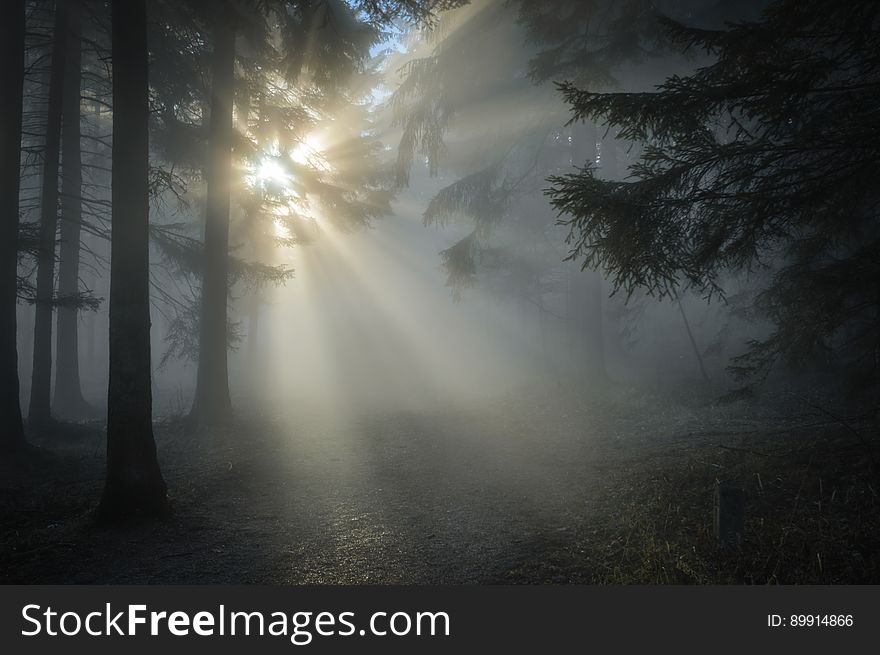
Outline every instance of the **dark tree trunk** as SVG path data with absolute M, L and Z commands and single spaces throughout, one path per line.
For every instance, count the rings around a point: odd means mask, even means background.
M 0 434 L 0 448 L 4 449 L 21 445 L 24 441 L 19 392 L 16 310 L 17 304 L 17 279 L 21 145 L 22 99 L 24 70 L 25 0 L 5 0 L 0 7 L 0 59 L 2 66 L 0 73 L 0 87 L 2 94 L 0 101 Z
M 59 293 L 65 296 L 76 294 L 79 290 L 80 233 L 81 229 L 81 190 L 82 184 L 80 134 L 81 72 L 80 16 L 76 2 L 68 6 L 68 27 L 66 43 L 62 111 L 62 159 Z M 77 418 L 87 414 L 89 409 L 82 396 L 81 389 L 78 349 L 78 310 L 73 306 L 58 308 L 55 388 L 53 411 L 58 415 Z
M 227 340 L 228 258 L 230 195 L 232 168 L 232 155 L 234 76 L 234 30 L 228 15 L 219 10 L 215 25 L 209 136 L 209 159 L 206 172 L 207 180 L 206 216 L 200 323 L 199 357 L 196 393 L 190 419 L 191 427 L 198 427 L 214 422 L 221 422 L 231 417 L 231 405 L 228 383 Z
M 33 323 L 34 309 L 32 304 L 28 303 L 19 306 L 19 319 L 18 323 L 19 331 L 19 364 L 20 398 L 24 396 L 26 391 L 29 396 L 29 389 L 25 389 L 20 382 L 31 379 L 32 351 L 33 330 L 31 327 Z
M 112 160 L 111 278 L 109 308 L 109 377 L 107 433 L 107 475 L 99 516 L 103 521 L 114 521 L 132 516 L 161 514 L 167 511 L 166 487 L 159 468 L 152 428 L 151 363 L 149 287 L 148 196 L 148 76 L 146 0 L 112 0 L 113 124 Z
M 65 61 L 65 37 L 68 29 L 66 0 L 58 0 L 55 11 L 54 28 L 43 166 L 40 210 L 39 249 L 37 264 L 32 378 L 28 417 L 30 426 L 38 428 L 51 420 L 50 406 L 52 362 L 52 322 L 54 297 L 55 250 L 57 220 L 58 216 L 58 177 L 62 102 Z

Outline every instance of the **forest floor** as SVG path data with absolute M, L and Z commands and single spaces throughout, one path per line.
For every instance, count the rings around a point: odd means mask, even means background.
M 0 463 L 0 583 L 873 583 L 880 582 L 880 502 L 876 469 L 877 425 L 873 416 L 832 416 L 819 407 L 795 403 L 717 405 L 694 397 L 675 401 L 619 390 L 601 397 L 561 392 L 557 389 L 531 389 L 489 401 L 388 411 L 350 411 L 344 416 L 303 406 L 259 414 L 242 408 L 238 425 L 195 438 L 184 435 L 180 420 L 157 421 L 156 440 L 174 511 L 170 518 L 114 528 L 95 528 L 92 515 L 103 485 L 104 445 L 100 425 L 61 426 L 37 439 L 26 459 Z M 733 480 L 746 491 L 745 537 L 740 549 L 721 551 L 712 536 L 713 492 L 718 479 Z

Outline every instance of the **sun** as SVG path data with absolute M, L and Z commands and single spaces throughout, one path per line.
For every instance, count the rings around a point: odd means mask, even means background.
M 290 180 L 290 175 L 276 158 L 272 157 L 267 157 L 260 162 L 256 170 L 256 177 L 258 181 L 266 184 L 268 183 L 282 185 L 287 185 Z
M 248 185 L 266 190 L 272 189 L 276 192 L 283 190 L 295 196 L 299 195 L 292 190 L 295 178 L 295 171 L 299 168 L 306 168 L 318 171 L 330 171 L 331 167 L 324 155 L 324 144 L 318 135 L 311 134 L 306 136 L 294 147 L 286 152 L 282 152 L 277 141 L 264 150 L 259 160 L 249 166 L 244 177 Z

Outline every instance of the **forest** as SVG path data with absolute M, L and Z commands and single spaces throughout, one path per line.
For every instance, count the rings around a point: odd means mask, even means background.
M 2 0 L 0 15 L 0 583 L 523 584 L 867 584 L 880 582 L 880 473 L 877 468 L 880 329 L 880 3 L 870 0 Z

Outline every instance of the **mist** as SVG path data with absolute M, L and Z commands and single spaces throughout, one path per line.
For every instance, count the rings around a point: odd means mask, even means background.
M 3 379 L 4 489 L 0 579 L 5 582 L 526 583 L 650 584 L 875 583 L 878 571 L 874 500 L 877 400 L 877 201 L 876 63 L 877 15 L 863 2 L 847 16 L 828 2 L 643 2 L 639 0 L 320 1 L 259 3 L 27 1 L 4 29 L 13 63 L 1 84 L 17 91 L 3 117 L 5 165 L 0 196 L 7 223 Z M 818 16 L 844 31 L 861 17 L 864 41 L 830 42 Z M 734 508 L 718 505 L 726 489 L 736 489 Z

